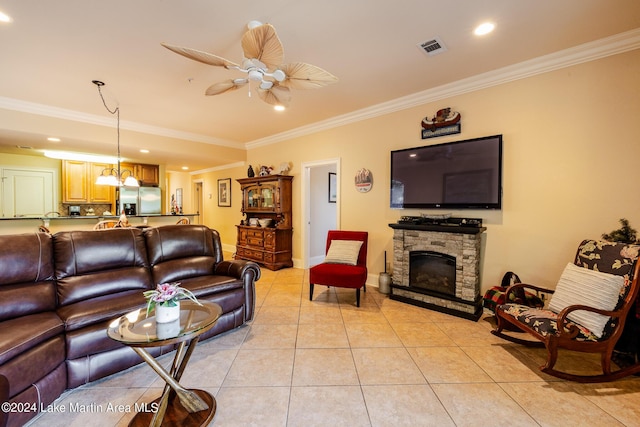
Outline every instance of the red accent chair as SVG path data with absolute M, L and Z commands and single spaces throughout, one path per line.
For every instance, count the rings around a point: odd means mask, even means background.
M 363 241 L 359 251 L 356 264 L 352 265 L 340 263 L 329 263 L 325 262 L 310 268 L 310 300 L 313 299 L 314 284 L 356 289 L 356 306 L 360 307 L 360 288 L 364 288 L 365 293 L 366 291 L 367 268 L 366 263 L 368 236 L 368 232 L 356 231 L 349 231 L 331 230 L 327 232 L 326 253 L 328 253 L 333 240 Z

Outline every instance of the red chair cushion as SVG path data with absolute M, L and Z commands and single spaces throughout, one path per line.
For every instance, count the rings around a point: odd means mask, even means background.
M 310 268 L 310 283 L 331 286 L 350 288 L 360 288 L 364 286 L 367 276 L 367 271 L 366 267 L 341 264 L 320 264 Z

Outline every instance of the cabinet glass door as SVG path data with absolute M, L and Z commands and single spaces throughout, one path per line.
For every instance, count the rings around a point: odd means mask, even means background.
M 274 204 L 273 203 L 273 189 L 271 188 L 263 188 L 262 191 L 262 207 L 269 209 L 273 209 Z

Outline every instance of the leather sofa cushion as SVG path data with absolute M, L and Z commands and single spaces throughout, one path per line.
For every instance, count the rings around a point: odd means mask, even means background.
M 140 293 L 153 287 L 148 272 L 148 264 L 145 243 L 141 230 L 133 228 L 124 228 L 120 229 L 111 229 L 98 232 L 92 231 L 73 231 L 56 233 L 53 237 L 53 248 L 56 261 L 55 270 L 59 306 L 64 306 L 81 301 L 125 291 L 136 290 Z
M 10 395 L 14 396 L 21 392 L 44 377 L 65 361 L 65 349 L 64 340 L 62 335 L 58 335 L 22 353 L 18 356 L 0 366 L 0 374 L 5 375 L 9 381 L 10 385 Z
M 58 315 L 63 321 L 67 332 L 79 329 L 96 323 L 114 320 L 115 318 L 146 305 L 146 301 L 141 290 L 131 290 L 113 294 L 109 294 L 61 307 L 57 310 Z
M 0 309 L 0 321 L 30 314 L 55 310 L 56 299 L 53 281 L 54 275 L 51 237 L 44 233 L 31 233 L 33 234 L 10 235 L 0 236 L 0 285 L 0 299 L 4 301 L 11 301 L 11 304 L 1 304 Z
M 204 256 L 213 258 L 213 264 L 218 263 L 222 261 L 222 250 L 217 231 L 213 230 L 201 225 L 190 225 L 188 228 L 180 225 L 172 225 L 146 229 L 144 234 L 147 242 L 149 261 L 151 265 L 156 265 L 170 260 L 191 257 L 197 257 Z
M 17 395 L 11 398 L 11 402 L 17 402 L 32 405 L 37 405 L 38 408 L 42 407 L 46 407 L 57 399 L 66 390 L 67 376 L 66 363 L 61 363 L 58 367 Z M 24 411 L 20 412 L 13 412 L 9 414 L 8 426 L 22 426 L 27 424 L 29 420 L 35 416 L 35 412 Z
M 213 274 L 215 266 L 215 257 L 195 256 L 187 258 L 174 259 L 159 263 L 151 267 L 154 282 L 156 284 L 176 282 L 181 282 L 185 279 L 192 278 L 197 278 L 203 276 L 209 277 Z
M 212 295 L 236 289 L 243 289 L 243 281 L 227 276 L 211 275 L 188 278 L 181 280 L 181 286 L 193 292 L 195 296 L 199 298 L 208 295 Z
M 45 312 L 32 315 L 27 315 L 19 318 L 7 320 L 0 322 L 0 328 L 3 332 L 0 336 L 0 365 L 23 353 L 49 339 L 64 332 L 64 326 L 60 318 L 53 312 Z

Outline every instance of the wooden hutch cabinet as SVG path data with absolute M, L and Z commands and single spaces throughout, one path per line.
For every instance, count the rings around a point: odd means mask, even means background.
M 292 176 L 278 175 L 270 175 L 266 176 L 238 179 L 241 186 L 242 196 L 242 212 L 245 216 L 241 225 L 237 226 L 237 237 L 236 258 L 254 261 L 272 270 L 293 266 L 292 253 Z M 260 219 L 272 219 L 272 225 L 263 228 L 256 222 Z

